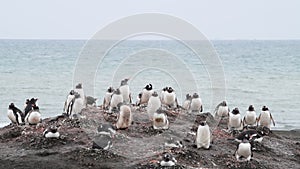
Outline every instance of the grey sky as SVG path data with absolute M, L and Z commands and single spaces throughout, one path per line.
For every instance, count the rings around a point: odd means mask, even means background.
M 87 1 L 65 0 L 23 0 L 1 0 L 0 5 L 0 39 L 88 39 L 96 32 L 106 25 L 118 19 L 135 14 L 149 12 L 163 13 L 179 17 L 189 22 L 195 26 L 210 39 L 300 39 L 300 1 L 294 0 L 253 0 L 249 1 L 235 0 L 209 0 L 205 1 L 195 0 L 181 0 L 176 3 L 175 0 L 130 0 L 113 0 L 101 1 L 91 0 Z

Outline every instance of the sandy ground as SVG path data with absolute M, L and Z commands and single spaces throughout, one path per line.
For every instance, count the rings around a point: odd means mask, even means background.
M 203 117 L 188 114 L 183 111 L 169 111 L 168 115 L 170 122 L 170 129 L 158 131 L 153 129 L 152 124 L 144 110 L 138 110 L 134 107 L 133 116 L 133 124 L 127 130 L 118 130 L 112 141 L 114 146 L 109 151 L 93 148 L 93 142 L 97 136 L 97 127 L 102 123 L 106 122 L 116 123 L 116 116 L 107 115 L 101 108 L 92 107 L 83 110 L 80 118 L 72 119 L 64 117 L 44 119 L 40 124 L 32 126 L 26 125 L 22 126 L 10 125 L 0 128 L 0 168 L 11 169 L 18 169 L 37 168 L 41 169 L 48 168 L 64 169 L 69 168 L 161 168 L 159 164 L 163 153 L 168 152 L 172 154 L 177 160 L 176 166 L 170 168 L 300 168 L 300 130 L 284 131 L 274 131 L 269 135 L 264 137 L 263 143 L 257 143 L 251 162 L 237 162 L 233 155 L 237 145 L 232 136 L 223 130 L 226 125 L 221 121 L 218 126 L 210 115 L 207 120 L 213 132 L 213 144 L 209 150 L 199 149 L 195 148 L 194 141 L 194 136 L 188 133 L 196 130 L 197 121 Z M 61 134 L 60 139 L 47 139 L 42 136 L 43 130 L 52 124 L 58 127 Z M 179 148 L 171 149 L 164 146 L 164 142 L 171 137 L 183 142 L 184 148 Z

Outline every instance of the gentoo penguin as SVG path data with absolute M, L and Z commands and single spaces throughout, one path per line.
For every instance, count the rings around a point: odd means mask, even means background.
M 202 101 L 198 94 L 196 93 L 194 93 L 192 97 L 191 103 L 190 106 L 190 112 L 202 112 L 203 110 Z
M 228 116 L 228 115 L 230 111 L 226 101 L 222 101 L 220 104 L 219 103 L 215 109 L 214 116 L 217 117 L 217 116 L 219 117 L 223 117 Z
M 70 115 L 74 115 L 80 113 L 81 111 L 84 107 L 84 100 L 80 95 L 80 94 L 76 92 L 75 95 L 74 99 L 72 100 L 70 104 L 71 104 L 71 108 L 69 112 L 67 113 L 70 117 Z
M 22 123 L 23 122 L 22 118 L 22 114 L 23 114 L 21 110 L 16 107 L 15 107 L 14 103 L 11 103 L 8 108 L 7 115 L 9 119 L 10 119 L 13 124 L 18 124 L 18 125 Z
M 116 131 L 114 128 L 116 128 L 112 125 L 107 123 L 103 124 L 100 124 L 97 130 L 98 132 L 98 134 L 105 135 L 109 135 L 107 136 L 113 137 L 115 135 Z
M 250 161 L 253 156 L 253 154 L 251 150 L 251 145 L 247 139 L 245 139 L 240 143 L 239 143 L 235 152 L 235 154 L 237 161 L 241 162 L 244 161 Z
M 50 127 L 45 130 L 44 129 L 43 136 L 46 138 L 59 138 L 60 137 L 60 133 L 58 131 L 57 127 L 53 126 L 50 126 Z
M 262 131 L 259 131 L 251 129 L 249 130 L 244 131 L 241 133 L 236 137 L 235 141 L 240 142 L 241 142 L 245 139 L 249 141 L 253 141 L 260 142 L 262 141 L 263 137 L 264 136 L 267 134 Z
M 113 145 L 113 139 L 116 132 L 111 124 L 100 124 L 100 126 L 98 128 L 98 135 L 96 135 L 93 141 L 93 143 L 92 148 L 97 149 L 101 149 L 106 150 L 110 149 Z
M 161 166 L 166 167 L 170 167 L 175 165 L 177 161 L 171 154 L 167 153 L 166 152 L 163 156 L 162 161 L 160 163 Z
M 182 106 L 185 110 L 189 110 L 190 109 L 191 99 L 192 101 L 192 96 L 190 94 L 186 94 L 186 98 L 185 101 L 184 101 Z
M 33 125 L 37 124 L 41 122 L 41 115 L 39 109 L 39 107 L 34 105 L 32 110 L 29 112 L 25 118 L 25 122 L 30 124 Z
M 148 83 L 150 84 L 148 84 L 143 88 L 141 97 L 139 105 L 146 104 L 148 103 L 149 99 L 154 91 L 153 90 L 152 84 Z
M 87 96 L 86 99 L 86 107 L 96 107 L 96 101 L 98 99 L 90 96 Z
M 236 130 L 241 130 L 243 128 L 242 124 L 242 120 L 241 115 L 238 108 L 234 108 L 231 113 L 229 113 L 228 129 L 229 131 Z
M 118 104 L 123 103 L 123 97 L 119 89 L 116 89 L 113 94 L 111 98 L 109 110 L 109 113 L 112 113 L 112 111 L 117 109 L 118 108 Z
M 125 79 L 121 81 L 121 85 L 120 85 L 119 89 L 122 95 L 124 103 L 129 104 L 133 103 L 132 102 L 130 90 L 128 83 L 128 80 L 130 79 Z
M 164 87 L 162 90 L 161 94 L 160 98 L 161 96 L 161 103 L 164 104 L 164 96 L 167 91 L 168 87 Z
M 245 126 L 249 126 L 247 125 L 251 126 L 256 125 L 257 119 L 255 109 L 254 111 L 254 106 L 252 105 L 250 105 L 243 119 L 243 125 Z
M 36 98 L 32 98 L 29 100 L 28 98 L 26 101 L 26 106 L 24 110 L 24 119 L 26 117 L 29 112 L 33 109 L 33 106 L 37 106 L 37 103 L 38 99 Z
M 72 104 L 70 104 L 75 97 L 75 92 L 76 91 L 72 90 L 68 93 L 70 94 L 68 95 L 64 105 L 64 113 L 68 114 L 69 116 L 68 112 L 71 113 L 71 111 L 70 111 L 72 107 Z
M 109 87 L 106 92 L 103 102 L 103 109 L 107 110 L 109 107 L 109 103 L 110 105 L 111 98 L 114 92 L 115 91 L 113 87 Z
M 205 122 L 207 121 L 201 121 L 199 125 L 197 131 L 196 138 L 196 142 L 197 148 L 201 148 L 203 147 L 205 149 L 209 149 L 211 141 L 211 134 L 210 129 L 207 123 Z
M 183 145 L 182 141 L 176 140 L 174 140 L 171 136 L 167 141 L 167 143 L 166 141 L 164 145 L 165 147 L 174 148 L 182 148 L 183 146 Z
M 131 108 L 127 105 L 121 105 L 119 109 L 120 109 L 119 115 L 118 118 L 116 125 L 116 128 L 119 129 L 125 129 L 129 127 L 131 125 L 132 121 L 132 117 Z
M 261 113 L 258 118 L 258 120 L 257 120 L 259 125 L 264 126 L 270 128 L 271 124 L 271 120 L 273 122 L 273 126 L 275 126 L 275 123 L 273 118 L 267 106 L 263 106 L 262 109 Z
M 168 87 L 167 91 L 165 92 L 163 100 L 165 105 L 172 109 L 177 107 L 178 105 L 175 91 L 174 90 L 172 87 Z
M 159 97 L 158 96 L 157 92 L 153 92 L 152 96 L 149 99 L 147 107 L 147 112 L 150 120 L 152 120 L 154 114 L 161 106 L 161 101 Z
M 74 91 L 80 95 L 80 98 L 81 96 L 84 100 L 85 96 L 84 91 L 81 83 L 80 83 L 76 85 Z
M 168 129 L 169 127 L 169 122 L 166 114 L 165 111 L 160 108 L 160 109 L 157 110 L 153 115 L 153 128 L 156 129 Z

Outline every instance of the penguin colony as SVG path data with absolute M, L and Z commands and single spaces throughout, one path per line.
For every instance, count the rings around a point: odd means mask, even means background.
M 172 87 L 166 87 L 159 91 L 155 91 L 150 83 L 146 85 L 138 95 L 137 102 L 133 105 L 130 89 L 128 83 L 129 79 L 123 79 L 118 88 L 108 87 L 103 100 L 102 109 L 112 116 L 117 116 L 117 122 L 114 124 L 103 124 L 98 127 L 98 135 L 93 144 L 93 148 L 108 150 L 113 146 L 112 140 L 117 130 L 126 129 L 130 127 L 133 122 L 133 112 L 137 109 L 146 110 L 149 120 L 152 124 L 154 130 L 166 130 L 170 128 L 167 114 L 168 110 L 180 109 L 187 113 L 198 115 L 203 113 L 203 105 L 199 93 L 187 94 L 182 106 L 179 105 L 177 99 L 175 91 Z M 250 161 L 253 155 L 252 151 L 255 151 L 254 142 L 261 142 L 263 138 L 270 130 L 271 125 L 275 126 L 274 120 L 267 106 L 262 107 L 260 115 L 257 116 L 254 106 L 251 104 L 245 112 L 245 116 L 243 118 L 238 108 L 233 108 L 231 112 L 226 101 L 223 101 L 217 105 L 214 114 L 214 119 L 227 119 L 228 125 L 226 131 L 230 133 L 238 132 L 236 137 L 237 147 L 234 153 L 236 160 L 240 162 L 245 161 Z M 41 122 L 41 114 L 35 98 L 25 100 L 24 112 L 11 103 L 8 107 L 7 115 L 13 124 L 18 125 L 35 125 Z M 63 110 L 63 115 L 72 118 L 76 117 L 83 109 L 89 106 L 96 106 L 96 98 L 85 96 L 82 84 L 78 84 L 75 88 L 68 93 Z M 195 148 L 209 150 L 212 143 L 212 131 L 206 120 L 202 120 L 198 124 L 194 142 Z M 50 126 L 43 132 L 43 136 L 47 138 L 55 138 L 59 139 L 60 135 L 56 126 Z M 160 163 L 161 166 L 172 166 L 176 165 L 176 159 L 169 153 L 164 154 Z M 183 147 L 182 141 L 170 139 L 164 146 L 178 149 Z

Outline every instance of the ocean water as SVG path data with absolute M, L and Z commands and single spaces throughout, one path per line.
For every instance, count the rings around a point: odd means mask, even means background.
M 8 105 L 13 102 L 21 109 L 23 109 L 26 98 L 39 97 L 39 105 L 43 118 L 61 114 L 64 102 L 68 93 L 74 86 L 74 71 L 94 73 L 90 81 L 92 88 L 86 89 L 88 94 L 98 98 L 97 104 L 101 104 L 106 90 L 108 86 L 118 87 L 121 79 L 128 77 L 133 99 L 135 101 L 138 94 L 147 83 L 152 83 L 155 90 L 159 91 L 166 86 L 172 86 L 176 91 L 179 103 L 183 101 L 186 93 L 198 92 L 203 101 L 205 111 L 210 111 L 217 105 L 213 105 L 214 91 L 211 80 L 217 77 L 212 77 L 205 63 L 189 49 L 178 41 L 166 40 L 157 41 L 135 40 L 124 41 L 112 47 L 100 61 L 96 58 L 90 58 L 84 61 L 84 67 L 79 67 L 77 62 L 82 55 L 81 51 L 85 48 L 86 41 L 82 40 L 0 40 L 0 127 L 10 123 L 6 115 Z M 224 98 L 228 101 L 230 108 L 238 107 L 243 116 L 250 104 L 254 105 L 258 115 L 263 104 L 268 106 L 276 122 L 274 129 L 282 129 L 287 130 L 300 128 L 300 108 L 299 104 L 300 96 L 300 41 L 215 41 L 211 42 L 216 51 L 223 66 L 226 85 Z M 91 86 L 83 83 L 83 87 Z M 89 52 L 94 52 L 92 47 Z M 97 68 L 92 67 L 97 63 Z

